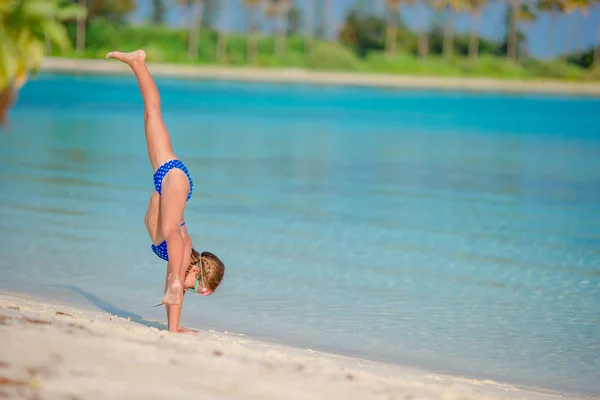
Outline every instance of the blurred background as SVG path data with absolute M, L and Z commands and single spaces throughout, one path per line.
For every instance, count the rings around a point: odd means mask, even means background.
M 65 11 L 61 1 L 22 0 L 16 3 L 31 4 L 19 13 L 4 17 L 7 26 L 35 21 L 37 33 L 43 29 L 43 16 L 53 14 L 51 7 L 61 8 L 56 15 L 67 26 L 69 42 L 56 26 L 46 33 L 45 55 L 98 58 L 114 48 L 131 49 L 145 47 L 151 60 L 158 62 L 241 65 L 253 65 L 263 67 L 295 67 L 325 70 L 446 75 L 478 75 L 507 78 L 599 79 L 598 70 L 591 67 L 600 63 L 600 5 L 595 0 L 513 0 L 507 1 L 461 0 L 404 1 L 398 0 L 86 0 L 72 1 L 88 11 L 76 15 Z
M 150 326 L 166 320 L 163 309 L 150 307 L 161 300 L 165 264 L 153 254 L 142 220 L 153 185 L 144 137 L 143 106 L 136 81 L 130 73 L 105 75 L 101 68 L 90 75 L 80 58 L 102 59 L 107 51 L 146 48 L 150 62 L 258 68 L 264 78 L 276 67 L 349 72 L 521 79 L 522 94 L 476 93 L 463 90 L 413 90 L 302 84 L 252 82 L 164 77 L 157 78 L 165 120 L 177 154 L 190 169 L 196 188 L 186 210 L 186 223 L 196 248 L 212 251 L 226 263 L 226 278 L 213 297 L 187 295 L 182 320 L 184 326 L 240 333 L 271 341 L 467 376 L 594 396 L 600 394 L 600 100 L 593 96 L 528 93 L 527 82 L 535 79 L 577 81 L 586 85 L 598 78 L 599 4 L 589 1 L 417 1 L 273 1 L 197 0 L 192 2 L 109 0 L 67 2 L 56 0 L 0 1 L 0 159 L 0 230 L 3 252 L 0 261 L 0 288 L 97 308 Z M 47 55 L 72 62 L 72 73 L 50 73 L 39 66 Z

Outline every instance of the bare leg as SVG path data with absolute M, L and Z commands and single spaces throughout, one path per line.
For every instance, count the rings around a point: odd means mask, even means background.
M 169 261 L 167 271 L 163 303 L 167 305 L 179 305 L 183 294 L 182 275 L 181 269 L 185 258 L 185 246 L 179 228 L 179 223 L 182 219 L 189 187 L 189 183 L 182 171 L 174 170 L 164 178 L 160 204 L 160 226 L 163 236 L 167 243 Z M 162 119 L 160 104 L 160 95 L 151 75 L 148 70 L 145 63 L 146 54 L 142 49 L 129 53 L 125 53 L 116 51 L 108 53 L 105 57 L 116 59 L 130 65 L 137 79 L 144 103 L 144 109 L 145 131 L 149 157 L 154 171 L 162 164 L 171 159 L 175 158 L 168 132 Z
M 137 51 L 126 53 L 116 51 L 110 52 L 105 56 L 108 58 L 113 58 L 128 64 L 132 69 L 137 79 L 142 97 L 144 102 L 144 119 L 146 126 L 145 132 L 149 156 L 153 170 L 154 171 L 163 163 L 175 157 L 169 135 L 168 131 L 162 119 L 160 100 L 160 94 L 152 77 L 145 64 L 146 54 L 144 50 L 137 50 Z

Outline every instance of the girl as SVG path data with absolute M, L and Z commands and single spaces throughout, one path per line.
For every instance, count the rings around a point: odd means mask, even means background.
M 144 104 L 145 133 L 149 157 L 154 173 L 154 190 L 151 196 L 145 219 L 145 224 L 153 244 L 151 248 L 157 256 L 168 262 L 164 296 L 161 303 L 166 305 L 169 332 L 190 333 L 192 331 L 179 326 L 184 291 L 190 289 L 197 292 L 201 282 L 201 293 L 205 296 L 210 295 L 219 285 L 224 275 L 224 265 L 214 254 L 207 252 L 199 253 L 194 250 L 185 225 L 184 216 L 184 209 L 193 192 L 193 182 L 187 168 L 176 156 L 173 151 L 168 131 L 162 119 L 159 92 L 145 64 L 146 55 L 143 49 L 128 53 L 115 51 L 107 53 L 106 57 L 116 59 L 129 65 L 136 76 Z

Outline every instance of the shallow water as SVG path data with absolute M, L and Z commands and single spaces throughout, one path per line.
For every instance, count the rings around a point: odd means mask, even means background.
M 227 278 L 213 297 L 186 295 L 183 323 L 191 326 L 244 333 L 275 341 L 458 374 L 600 396 L 600 101 L 587 98 L 421 91 L 387 91 L 379 89 L 203 82 L 159 78 L 165 118 L 178 156 L 188 165 L 196 186 L 186 211 L 186 221 L 196 247 L 219 254 L 227 266 Z M 0 133 L 0 153 L 4 167 L 0 172 L 0 226 L 4 251 L 0 263 L 1 288 L 25 291 L 100 307 L 136 318 L 165 320 L 164 310 L 149 307 L 160 301 L 166 265 L 152 253 L 142 220 L 153 185 L 145 146 L 141 102 L 134 79 L 44 75 L 26 85 L 10 116 L 11 130 Z

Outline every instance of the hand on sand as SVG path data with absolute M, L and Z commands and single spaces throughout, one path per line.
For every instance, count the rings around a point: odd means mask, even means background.
M 144 50 L 140 49 L 135 51 L 127 53 L 118 51 L 113 51 L 106 54 L 106 58 L 113 58 L 130 65 L 137 61 L 140 62 L 144 62 L 146 58 L 146 54 Z

